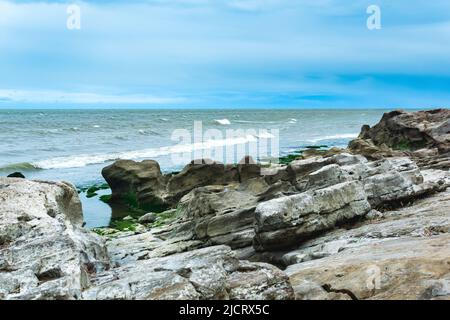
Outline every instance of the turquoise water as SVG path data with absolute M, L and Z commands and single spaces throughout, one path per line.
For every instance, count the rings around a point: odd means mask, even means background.
M 193 132 L 194 121 L 202 121 L 203 130 L 215 129 L 226 137 L 226 130 L 233 129 L 249 130 L 253 129 L 258 133 L 263 129 L 279 131 L 280 154 L 284 154 L 308 145 L 344 146 L 353 138 L 357 136 L 363 124 L 373 125 L 378 122 L 385 110 L 0 110 L 0 176 L 16 171 L 21 171 L 29 179 L 60 180 L 68 181 L 80 187 L 103 181 L 100 169 L 119 158 L 140 159 L 154 159 L 159 162 L 163 171 L 179 170 L 184 164 L 173 162 L 173 154 L 180 150 L 177 146 L 182 145 L 183 150 L 193 145 L 185 142 L 181 143 L 171 139 L 174 130 L 183 128 Z M 97 204 L 84 198 L 83 202 L 86 221 L 89 226 L 105 225 L 110 215 L 105 204 Z M 237 145 L 251 138 L 245 135 L 244 139 L 223 143 L 229 145 Z M 262 138 L 256 134 L 255 139 Z

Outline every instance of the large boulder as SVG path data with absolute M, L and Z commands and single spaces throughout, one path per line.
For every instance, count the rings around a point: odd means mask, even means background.
M 178 206 L 178 217 L 177 226 L 172 233 L 172 237 L 199 240 L 208 245 L 225 244 L 235 248 L 239 248 L 251 245 L 254 237 L 255 208 L 258 202 L 282 196 L 295 190 L 289 183 L 281 183 L 277 185 L 268 185 L 266 180 L 262 177 L 248 180 L 244 183 L 221 186 L 211 186 L 196 188 L 182 198 Z
M 350 142 L 349 149 L 352 153 L 361 154 L 372 159 L 378 159 L 385 157 L 398 156 L 402 154 L 411 157 L 420 167 L 428 169 L 441 169 L 448 170 L 450 167 L 450 109 L 427 110 L 429 111 L 407 112 L 399 110 L 385 113 L 379 123 L 372 127 L 364 125 L 358 138 Z
M 364 139 L 358 138 L 353 140 L 349 143 L 348 148 L 351 153 L 356 154 L 362 155 L 368 159 L 373 160 L 378 160 L 386 157 L 401 156 L 405 154 L 401 151 L 395 151 L 390 148 L 384 143 L 378 146 L 373 143 L 371 139 Z
M 110 262 L 102 239 L 82 228 L 83 218 L 80 202 L 75 188 L 67 183 L 53 183 L 10 178 L 0 178 L 0 299 L 79 299 L 83 290 L 90 286 L 90 276 L 109 267 Z
M 231 183 L 239 182 L 239 174 L 237 169 L 235 166 L 227 165 L 208 159 L 203 159 L 199 160 L 194 160 L 189 164 L 179 173 L 170 178 L 167 186 L 167 190 L 176 203 L 179 200 L 185 195 L 195 188 L 210 185 L 225 185 Z
M 112 192 L 111 203 L 124 203 L 137 202 L 134 204 L 149 211 L 162 211 L 171 205 L 167 198 L 166 186 L 167 182 L 167 178 L 161 172 L 159 164 L 155 161 L 151 160 L 147 160 L 140 162 L 129 160 L 119 160 L 106 167 L 102 170 L 102 174 L 105 179 L 111 188 Z
M 371 139 L 376 145 L 380 145 L 384 144 L 395 149 L 402 149 L 417 150 L 425 147 L 430 148 L 436 147 L 442 152 L 450 152 L 450 109 L 437 109 L 435 110 L 413 112 L 407 112 L 399 110 L 385 113 L 379 123 L 372 127 L 364 126 L 359 137 L 362 139 Z
M 11 178 L 21 178 L 25 179 L 25 176 L 20 172 L 14 172 L 10 174 L 6 177 Z
M 255 239 L 255 246 L 257 250 L 272 250 L 289 247 L 296 244 L 320 231 L 331 229 L 337 224 L 366 214 L 370 209 L 370 204 L 368 203 L 366 195 L 360 182 L 356 181 L 352 181 L 334 185 L 330 187 L 325 188 L 314 191 L 308 191 L 295 195 L 284 197 L 261 203 L 256 210 L 256 227 L 257 235 Z

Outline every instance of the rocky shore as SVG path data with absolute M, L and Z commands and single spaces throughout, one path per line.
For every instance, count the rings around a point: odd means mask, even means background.
M 120 160 L 103 169 L 102 173 L 113 193 L 103 201 L 129 207 L 137 214 L 123 220 L 127 228 L 104 228 L 93 232 L 83 228 L 83 214 L 77 191 L 71 184 L 27 180 L 15 177 L 0 178 L 0 299 L 347 299 L 450 299 L 450 109 L 410 112 L 396 111 L 388 113 L 373 127 L 363 126 L 360 136 L 349 144 L 347 149 L 311 149 L 271 166 L 261 165 L 248 156 L 236 165 L 226 165 L 205 159 L 188 164 L 180 173 L 163 174 L 158 163 L 151 160 L 142 161 Z

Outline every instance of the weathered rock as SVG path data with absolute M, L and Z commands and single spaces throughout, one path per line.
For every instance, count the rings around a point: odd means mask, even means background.
M 279 248 L 285 248 L 294 245 L 318 232 L 332 228 L 337 224 L 356 217 L 365 215 L 370 209 L 370 205 L 368 202 L 361 183 L 357 181 L 346 182 L 322 189 L 314 191 L 309 191 L 296 195 L 289 196 L 276 199 L 260 204 L 256 209 L 256 227 L 255 248 L 261 250 L 271 250 Z
M 228 246 L 216 246 L 163 257 L 136 261 L 98 275 L 93 280 L 94 286 L 83 293 L 84 299 L 243 299 L 247 300 L 262 299 L 293 299 L 293 291 L 285 274 L 276 268 L 266 264 L 244 262 L 238 261 Z
M 333 157 L 317 159 L 312 163 L 311 159 L 295 161 L 290 165 L 290 170 L 296 174 L 296 181 L 299 194 L 279 198 L 259 204 L 256 210 L 256 230 L 255 245 L 258 251 L 281 249 L 298 244 L 319 232 L 334 228 L 338 224 L 353 220 L 366 214 L 372 209 L 403 205 L 420 196 L 446 188 L 437 181 L 425 181 L 418 168 L 409 158 L 393 158 L 370 162 L 359 156 L 351 156 L 344 153 Z
M 349 144 L 349 149 L 353 152 L 376 158 L 383 157 L 398 156 L 400 152 L 413 158 L 420 167 L 449 170 L 450 166 L 450 109 L 438 109 L 433 110 L 414 112 L 406 112 L 399 110 L 385 113 L 379 123 L 372 127 L 364 125 L 358 138 Z M 388 147 L 399 151 L 391 151 L 385 148 Z
M 353 140 L 349 143 L 348 148 L 351 153 L 356 154 L 362 155 L 370 160 L 378 160 L 382 159 L 386 157 L 400 156 L 404 156 L 406 154 L 401 151 L 397 151 L 393 150 L 384 143 L 377 147 L 370 139 L 362 139 L 358 138 L 358 139 Z
M 103 241 L 97 236 L 81 228 L 83 221 L 81 206 L 75 187 L 67 183 L 54 183 L 8 178 L 0 178 L 0 299 L 79 299 L 82 291 L 90 285 L 89 275 L 101 271 L 109 267 L 109 260 Z
M 202 241 L 185 241 L 177 239 L 171 240 L 166 240 L 158 234 L 158 231 L 152 230 L 139 234 L 117 234 L 107 239 L 106 243 L 108 251 L 114 266 L 121 266 L 135 261 L 161 257 L 196 249 L 202 246 Z
M 294 264 L 286 270 L 290 276 L 297 298 L 310 299 L 328 299 L 333 294 L 317 289 L 327 285 L 333 290 L 349 292 L 358 299 L 450 299 L 450 292 L 445 288 L 449 278 L 450 250 L 448 250 L 450 241 L 450 192 L 446 191 L 418 201 L 414 205 L 395 211 L 385 212 L 382 218 L 368 221 L 351 230 L 340 229 L 306 242 L 298 249 L 284 255 L 283 260 L 287 265 Z M 424 172 L 425 179 L 443 179 L 448 186 L 450 174 L 446 172 L 432 171 Z
M 346 153 L 342 153 L 328 157 L 314 157 L 302 160 L 296 160 L 290 163 L 287 168 L 288 174 L 292 177 L 294 181 L 298 181 L 302 180 L 306 176 L 326 166 L 334 164 L 340 166 L 365 163 L 368 161 L 365 157 L 358 155 L 353 155 Z
M 246 156 L 235 166 L 233 165 L 225 165 L 221 163 L 215 162 L 209 159 L 195 160 L 185 167 L 181 172 L 170 179 L 168 185 L 168 191 L 177 202 L 180 198 L 196 188 L 213 185 L 224 185 L 243 182 L 254 178 L 261 177 L 261 166 L 254 161 L 251 157 Z
M 254 211 L 258 202 L 284 195 L 295 190 L 289 183 L 268 185 L 263 177 L 248 180 L 241 184 L 222 186 L 210 186 L 195 189 L 181 199 L 177 209 L 179 218 L 175 227 L 172 232 L 172 237 L 193 240 L 201 240 L 207 245 L 225 244 L 235 248 L 239 248 L 251 245 L 255 234 L 254 228 L 255 216 Z
M 25 176 L 20 172 L 15 172 L 10 174 L 6 177 L 11 178 L 21 178 L 25 179 Z
M 161 211 L 171 205 L 167 198 L 166 188 L 167 178 L 162 175 L 159 165 L 156 161 L 150 160 L 146 160 L 141 162 L 137 162 L 130 160 L 119 160 L 101 170 L 103 176 L 110 186 L 112 191 L 111 202 L 116 202 L 120 203 L 133 201 L 137 201 L 137 205 L 143 208 L 154 211 Z
M 261 176 L 261 167 L 260 165 L 256 163 L 252 157 L 248 156 L 246 156 L 238 163 L 237 167 L 239 175 L 239 180 L 240 182 L 244 182 L 250 179 L 256 178 Z
M 432 155 L 436 149 L 431 149 L 430 152 L 423 152 L 423 150 L 419 150 L 413 153 L 412 157 L 417 164 L 422 168 L 427 169 L 433 169 L 450 170 L 450 152 L 442 154 Z
M 305 286 L 303 279 L 307 279 L 318 287 L 327 288 L 327 292 L 338 292 L 346 294 L 350 299 L 379 299 L 400 300 L 450 299 L 450 292 L 448 285 L 450 278 L 449 266 L 450 260 L 450 235 L 432 237 L 425 239 L 389 239 L 384 241 L 346 250 L 322 259 L 296 264 L 288 267 L 286 271 L 297 294 L 309 299 L 323 298 L 323 292 L 315 292 L 310 289 L 311 285 Z
M 246 156 L 236 165 L 227 165 L 208 159 L 194 160 L 180 172 L 175 174 L 162 175 L 158 162 L 151 160 L 137 162 L 130 160 L 119 160 L 103 169 L 102 173 L 112 190 L 111 203 L 135 202 L 142 209 L 160 212 L 176 205 L 181 198 L 196 188 L 214 185 L 224 185 L 242 183 L 255 178 L 266 177 L 269 184 L 273 184 L 281 180 L 289 180 L 286 167 L 276 168 L 276 172 L 262 170 L 261 165 L 255 162 L 251 157 Z
M 352 229 L 338 229 L 313 239 L 307 240 L 297 249 L 281 255 L 277 253 L 281 260 L 274 260 L 280 264 L 288 265 L 322 258 L 337 254 L 346 250 L 357 247 L 362 247 L 395 238 L 424 238 L 445 233 L 450 233 L 450 217 L 447 212 L 450 212 L 450 193 L 446 191 L 418 201 L 412 207 L 406 207 L 396 211 L 389 211 L 377 216 L 377 218 L 360 223 Z
M 181 172 L 170 179 L 168 183 L 168 191 L 176 201 L 180 200 L 185 195 L 195 188 L 211 185 L 224 185 L 235 182 L 239 182 L 239 178 L 237 168 L 220 163 L 207 159 L 201 160 L 194 160 L 184 168 Z
M 180 241 L 176 239 L 165 240 L 158 235 L 164 233 L 157 230 L 141 234 L 121 233 L 110 235 L 107 241 L 108 254 L 104 241 L 94 234 L 81 228 L 83 219 L 78 195 L 73 186 L 63 183 L 35 182 L 22 179 L 0 178 L 0 299 L 227 299 L 293 299 L 293 290 L 286 275 L 275 267 L 267 264 L 239 261 L 229 247 L 221 246 L 197 249 L 201 241 Z
M 151 212 L 142 216 L 138 219 L 139 223 L 145 223 L 143 224 L 151 223 L 155 222 L 157 218 L 156 214 Z
M 402 149 L 417 150 L 425 147 L 430 148 L 436 147 L 442 152 L 450 152 L 450 109 L 437 109 L 428 111 L 408 112 L 399 110 L 385 113 L 379 123 L 372 127 L 363 127 L 362 131 L 359 138 L 364 139 L 370 139 L 377 145 L 385 144 L 395 149 Z
M 251 244 L 254 234 L 253 226 L 254 218 L 254 211 L 257 200 L 256 196 L 249 192 L 237 190 L 237 186 L 214 186 L 199 188 L 195 189 L 181 200 L 179 206 L 180 218 L 180 227 L 174 230 L 174 233 L 178 238 L 184 229 L 188 233 L 187 237 L 192 239 L 201 240 L 210 244 L 227 244 L 233 247 L 241 247 Z

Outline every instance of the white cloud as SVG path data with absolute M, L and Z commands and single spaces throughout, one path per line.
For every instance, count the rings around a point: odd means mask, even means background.
M 152 0 L 79 2 L 82 10 L 82 28 L 79 32 L 66 30 L 66 4 L 61 1 L 19 1 L 13 2 L 0 0 L 0 88 L 52 88 L 39 94 L 24 90 L 7 95 L 15 101 L 64 101 L 120 103 L 171 103 L 173 96 L 181 95 L 194 100 L 217 94 L 224 96 L 229 92 L 241 96 L 278 91 L 280 95 L 298 92 L 309 94 L 347 94 L 352 95 L 377 93 L 373 84 L 368 82 L 360 86 L 339 81 L 341 75 L 359 75 L 364 79 L 367 74 L 416 75 L 450 77 L 450 47 L 445 45 L 450 42 L 450 1 L 436 0 L 432 3 L 402 0 L 376 0 L 382 9 L 382 30 L 371 32 L 366 29 L 366 7 L 374 1 L 310 0 Z M 135 95 L 92 94 L 97 87 L 105 88 L 102 92 L 130 92 Z M 145 92 L 150 92 L 156 96 L 147 96 Z M 3 89 L 3 101 L 7 93 Z
M 182 98 L 173 98 L 144 95 L 114 95 L 93 93 L 71 92 L 52 91 L 44 90 L 22 90 L 0 89 L 0 100 L 19 103 L 35 103 L 39 104 L 46 103 L 77 104 L 172 104 L 186 102 L 186 99 Z

